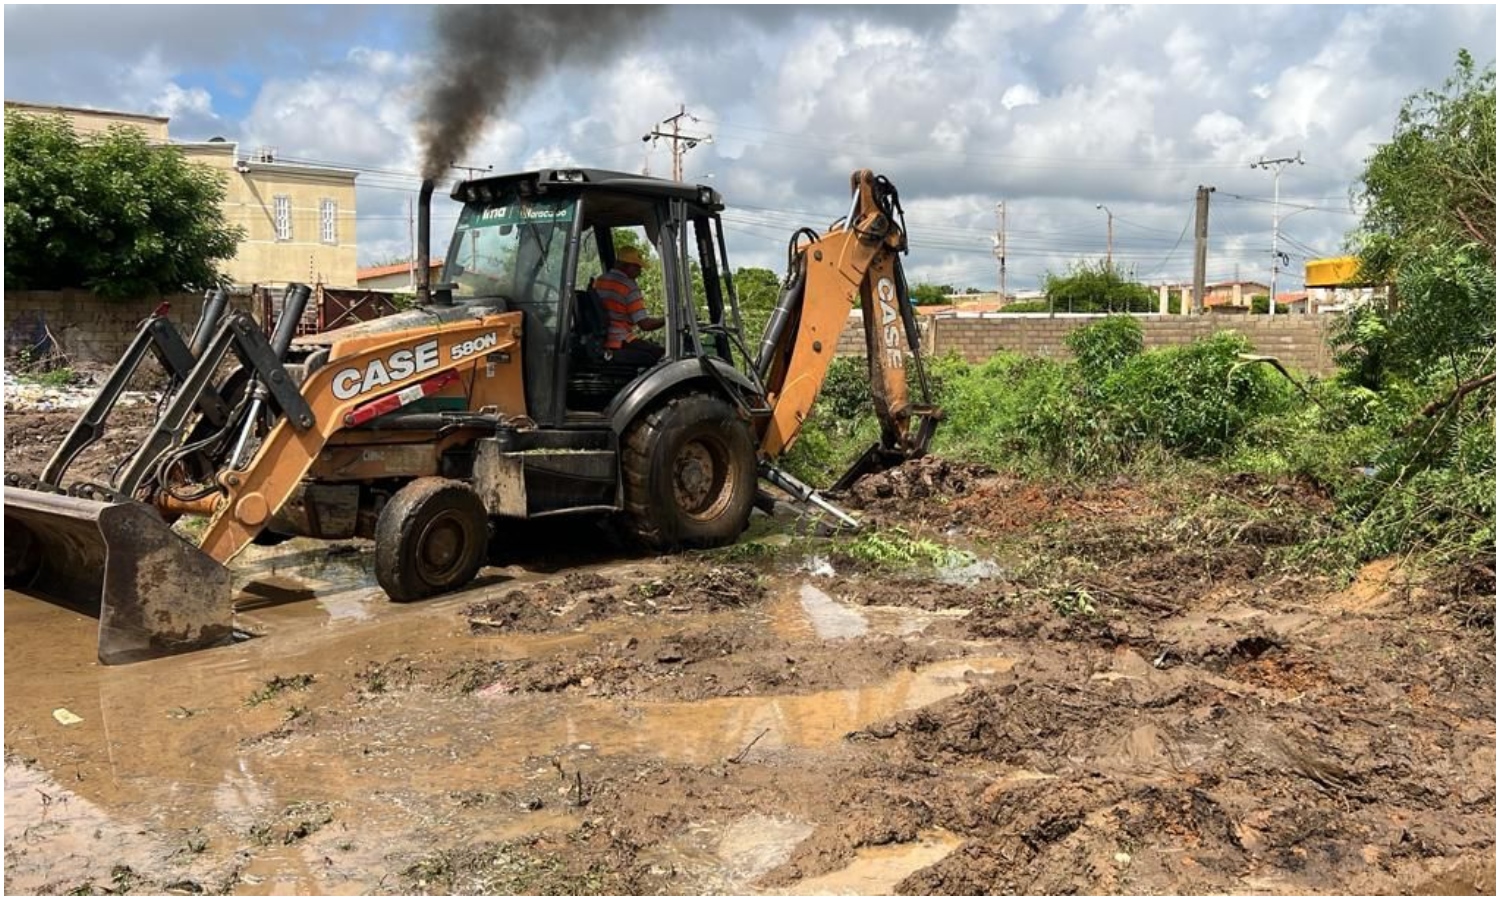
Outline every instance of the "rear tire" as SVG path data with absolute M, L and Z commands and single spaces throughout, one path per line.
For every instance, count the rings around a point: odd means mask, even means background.
M 672 398 L 643 417 L 627 433 L 621 454 L 626 511 L 635 535 L 652 549 L 709 548 L 732 544 L 747 527 L 756 489 L 756 452 L 750 430 L 731 404 L 719 397 L 696 393 Z
M 482 500 L 463 482 L 433 477 L 418 478 L 401 488 L 380 511 L 375 528 L 375 572 L 378 583 L 395 602 L 408 602 L 451 591 L 472 581 L 486 558 L 488 519 Z

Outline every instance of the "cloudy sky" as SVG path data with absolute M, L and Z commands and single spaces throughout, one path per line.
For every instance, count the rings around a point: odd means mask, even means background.
M 1366 158 L 1389 134 L 1403 97 L 1444 80 L 1460 47 L 1485 65 L 1495 58 L 1494 6 L 1103 6 L 638 7 L 611 39 L 570 54 L 535 13 L 503 21 L 499 52 L 542 61 L 539 73 L 495 100 L 478 141 L 454 158 L 463 165 L 508 170 L 567 163 L 669 174 L 669 145 L 640 137 L 685 104 L 688 130 L 714 137 L 686 155 L 687 178 L 715 184 L 727 196 L 731 262 L 782 270 L 785 241 L 797 226 L 823 227 L 846 211 L 848 172 L 870 166 L 900 187 L 912 238 L 912 280 L 994 289 L 998 276 L 993 249 L 997 203 L 1005 201 L 1010 290 L 1034 289 L 1045 273 L 1106 254 L 1106 206 L 1114 215 L 1114 260 L 1145 282 L 1191 280 L 1191 204 L 1198 184 L 1213 185 L 1209 278 L 1270 278 L 1272 174 L 1249 165 L 1263 157 L 1304 156 L 1281 176 L 1284 249 L 1292 259 L 1282 289 L 1300 287 L 1303 259 L 1338 252 L 1357 217 L 1349 194 Z M 406 255 L 409 205 L 418 185 L 425 86 L 450 58 L 439 49 L 432 6 L 69 6 L 6 6 L 4 98 L 170 115 L 173 139 L 230 138 L 248 150 L 273 145 L 283 159 L 330 163 L 358 170 L 358 241 L 362 265 Z

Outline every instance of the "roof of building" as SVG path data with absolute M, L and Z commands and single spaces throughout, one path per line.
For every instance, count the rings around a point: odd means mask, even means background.
M 8 107 L 65 113 L 81 113 L 153 121 L 166 124 L 170 117 L 123 111 L 42 103 L 35 103 L 23 101 L 5 100 L 4 105 Z
M 399 274 L 408 273 L 411 269 L 411 264 L 406 262 L 382 266 L 362 268 L 357 271 L 356 276 L 357 280 L 366 280 Z M 431 259 L 429 263 L 429 268 L 437 268 L 443 266 L 443 259 Z
M 1205 290 L 1212 290 L 1218 288 L 1231 288 L 1237 284 L 1241 286 L 1254 286 L 1264 288 L 1269 288 L 1265 283 L 1251 280 L 1244 280 L 1234 281 L 1225 281 L 1210 283 L 1205 286 Z

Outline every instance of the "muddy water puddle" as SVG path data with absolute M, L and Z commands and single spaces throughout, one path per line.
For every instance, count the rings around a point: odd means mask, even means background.
M 493 731 L 494 746 L 511 749 L 502 755 L 520 759 L 565 748 L 572 755 L 642 755 L 691 764 L 711 764 L 733 757 L 743 760 L 775 751 L 826 748 L 851 732 L 906 711 L 917 709 L 963 692 L 972 684 L 989 680 L 1012 670 L 1016 660 L 999 657 L 968 657 L 899 672 L 887 680 L 867 687 L 792 695 L 722 697 L 690 702 L 623 703 L 586 698 L 579 701 L 494 695 L 488 711 L 475 711 L 473 724 Z
M 664 869 L 707 892 L 742 895 L 756 893 L 790 896 L 891 895 L 898 884 L 911 874 L 941 860 L 963 843 L 957 836 L 938 828 L 922 833 L 912 842 L 856 849 L 854 858 L 840 869 L 767 891 L 756 886 L 759 879 L 790 860 L 797 847 L 817 830 L 815 824 L 801 820 L 753 813 L 722 825 L 700 822 L 642 857 L 642 861 L 660 871 Z
M 774 893 L 795 896 L 881 896 L 893 894 L 897 885 L 913 873 L 939 862 L 960 846 L 962 839 L 940 828 L 919 835 L 918 839 L 909 843 L 859 848 L 850 864 L 840 870 L 801 880 Z
M 902 636 L 917 635 L 934 622 L 945 619 L 961 618 L 970 612 L 964 609 L 930 611 L 907 607 L 881 606 L 856 606 L 841 602 L 811 583 L 802 582 L 769 605 L 769 613 L 775 633 L 784 640 L 795 641 L 817 640 L 822 641 L 854 639 L 871 634 Z
M 369 582 L 367 553 L 302 549 L 294 544 L 255 549 L 235 564 L 238 619 L 262 637 L 233 646 L 122 667 L 103 668 L 93 661 L 98 621 L 30 597 L 6 592 L 6 747 L 18 758 L 35 758 L 35 768 L 6 765 L 6 848 L 24 864 L 6 873 L 10 891 L 109 883 L 112 868 L 121 863 L 160 875 L 195 868 L 194 883 L 239 894 L 364 893 L 376 888 L 370 873 L 390 873 L 411 861 L 395 851 L 511 839 L 546 828 L 572 829 L 580 823 L 577 793 L 636 757 L 686 764 L 775 763 L 796 752 L 825 753 L 851 731 L 951 696 L 1011 669 L 1014 660 L 980 655 L 900 672 L 867 687 L 802 694 L 642 702 L 567 694 L 516 693 L 501 680 L 469 696 L 424 686 L 418 703 L 403 692 L 364 697 L 360 671 L 377 661 L 420 660 L 445 667 L 567 655 L 624 637 L 661 638 L 686 622 L 681 616 L 619 617 L 563 633 L 470 635 L 461 610 L 491 591 L 550 577 L 510 568 L 470 591 L 421 604 L 393 605 Z M 916 634 L 935 614 L 843 604 L 813 587 L 750 610 L 695 614 L 693 622 L 734 618 L 764 628 L 768 609 L 775 630 L 791 643 L 830 641 L 830 635 Z M 761 831 L 792 847 L 805 836 L 798 826 L 744 829 L 726 836 L 731 855 L 755 857 L 724 877 L 736 884 L 783 851 L 753 841 Z M 272 676 L 313 675 L 307 686 L 251 703 Z M 320 827 L 294 841 L 296 810 L 323 809 Z M 185 834 L 205 834 L 208 850 L 178 862 Z

